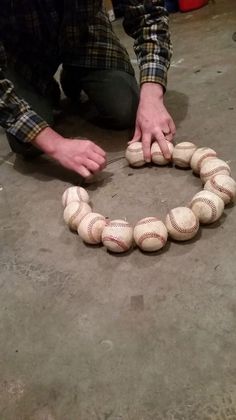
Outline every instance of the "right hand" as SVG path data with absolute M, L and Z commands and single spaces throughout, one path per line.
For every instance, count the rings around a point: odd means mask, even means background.
M 106 153 L 101 148 L 91 141 L 87 140 L 69 139 L 61 136 L 49 127 L 41 131 L 41 132 L 33 142 L 34 145 L 56 160 L 63 166 L 68 169 L 79 173 L 82 177 L 86 178 L 104 169 L 106 165 Z

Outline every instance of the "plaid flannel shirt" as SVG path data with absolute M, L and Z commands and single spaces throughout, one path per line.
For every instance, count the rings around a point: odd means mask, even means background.
M 127 51 L 120 43 L 113 31 L 107 15 L 103 9 L 102 0 L 24 0 L 20 3 L 7 0 L 0 0 L 0 124 L 8 132 L 22 141 L 32 141 L 47 124 L 40 116 L 36 114 L 24 100 L 17 95 L 12 84 L 5 76 L 7 64 L 13 68 L 41 94 L 46 95 L 58 66 L 62 63 L 75 65 L 86 68 L 113 69 L 119 69 L 134 74 Z M 127 0 L 125 8 L 124 27 L 127 34 L 134 38 L 134 47 L 140 68 L 140 84 L 147 82 L 159 83 L 166 87 L 167 70 L 169 66 L 171 54 L 171 47 L 168 26 L 168 15 L 164 7 L 164 0 Z

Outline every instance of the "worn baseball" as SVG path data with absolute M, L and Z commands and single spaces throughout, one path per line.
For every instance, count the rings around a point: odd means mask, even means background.
M 162 166 L 166 165 L 171 162 L 171 158 L 168 160 L 165 158 L 159 145 L 157 142 L 154 142 L 151 147 L 151 154 L 152 162 L 155 164 Z M 171 142 L 167 142 L 168 147 L 171 155 L 172 156 L 173 151 L 174 147 L 172 143 Z
M 145 163 L 143 151 L 142 144 L 141 142 L 134 142 L 129 145 L 126 150 L 125 156 L 130 165 L 134 167 L 139 167 L 143 166 L 146 162 Z
M 74 186 L 66 189 L 62 196 L 62 202 L 64 209 L 70 202 L 77 201 L 83 201 L 88 203 L 89 201 L 89 196 L 87 192 L 84 188 L 78 186 Z
M 102 233 L 102 240 L 103 244 L 108 250 L 116 253 L 120 253 L 128 251 L 131 247 L 133 242 L 133 228 L 129 223 L 124 220 L 112 220 L 106 225 Z
M 193 154 L 197 148 L 198 147 L 194 144 L 190 142 L 182 142 L 178 144 L 174 147 L 174 148 L 172 156 L 172 160 L 175 165 L 182 168 L 189 168 L 190 166 L 190 161 L 192 157 Z
M 100 214 L 91 212 L 92 213 L 87 213 L 82 219 L 78 227 L 78 233 L 82 240 L 87 243 L 90 244 L 98 244 L 102 242 L 102 234 L 103 230 L 105 227 L 107 222 L 105 217 Z
M 171 210 L 168 214 L 166 218 L 166 226 L 169 234 L 172 239 L 179 241 L 184 241 L 188 240 L 192 238 L 197 234 L 199 227 L 199 220 L 195 215 L 192 210 L 187 207 L 178 207 Z
M 85 202 L 81 201 L 73 201 L 67 205 L 64 211 L 64 220 L 69 227 L 73 230 L 77 230 L 81 220 L 86 214 L 92 212 L 92 210 L 90 206 Z
M 190 207 L 191 209 L 199 220 L 200 223 L 205 224 L 209 224 L 214 222 L 218 220 L 221 216 L 223 212 L 224 208 L 224 202 L 219 196 L 212 192 L 206 190 L 202 190 L 194 196 L 190 203 Z
M 235 201 L 236 193 L 236 183 L 234 179 L 227 175 L 226 175 L 218 174 L 220 175 L 216 175 L 208 180 L 205 185 L 204 189 L 212 192 L 218 195 L 224 202 L 226 204 L 230 203 Z
M 156 251 L 164 247 L 167 241 L 168 233 L 166 227 L 163 222 L 159 219 L 155 217 L 147 217 L 137 222 L 134 228 L 134 238 L 135 242 L 138 246 L 140 248 L 144 251 L 153 252 L 151 251 Z
M 208 147 L 200 147 L 202 148 L 198 148 L 193 154 L 190 163 L 191 168 L 192 168 L 194 173 L 199 175 L 202 164 L 208 159 L 211 159 L 216 157 L 217 155 L 217 153 L 212 149 Z
M 213 158 L 213 159 L 206 160 L 202 165 L 200 171 L 200 175 L 201 179 L 204 184 L 212 177 L 218 174 L 228 175 L 232 174 L 229 166 L 226 162 L 222 160 L 217 158 Z

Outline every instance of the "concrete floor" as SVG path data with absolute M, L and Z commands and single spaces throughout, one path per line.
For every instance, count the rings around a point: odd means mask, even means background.
M 66 172 L 44 157 L 30 164 L 12 155 L 1 131 L 0 153 L 1 173 L 0 209 L 1 215 L 0 338 L 0 420 L 236 420 L 236 234 L 235 210 L 231 207 L 227 208 L 220 222 L 202 230 L 197 239 L 185 244 L 171 243 L 161 252 L 154 255 L 145 255 L 136 250 L 128 255 L 108 255 L 104 248 L 88 248 L 64 226 L 62 217 L 61 196 L 65 188 L 79 180 L 76 175 Z M 178 14 L 171 17 L 172 34 L 175 51 L 169 76 L 169 88 L 166 101 L 178 127 L 177 140 L 192 139 L 198 144 L 214 147 L 222 158 L 231 161 L 232 173 L 236 177 L 235 153 L 236 45 L 231 36 L 236 29 L 236 11 L 234 0 L 219 0 L 201 10 L 185 15 Z M 192 176 L 191 172 L 168 168 L 130 169 L 122 158 L 129 133 L 109 131 L 96 127 L 74 113 L 66 115 L 59 129 L 69 136 L 85 135 L 101 144 L 109 153 L 110 164 L 99 182 L 88 187 L 96 210 L 113 218 L 126 217 L 131 223 L 142 217 L 157 214 L 163 218 L 169 208 L 186 203 L 200 188 L 199 179 Z M 115 22 L 116 31 L 121 32 L 120 23 Z M 131 48 L 132 40 L 125 39 L 125 43 Z

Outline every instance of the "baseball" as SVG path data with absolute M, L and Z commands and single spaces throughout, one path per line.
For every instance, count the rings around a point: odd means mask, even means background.
M 182 168 L 189 168 L 190 166 L 190 161 L 192 157 L 193 154 L 197 148 L 198 147 L 194 144 L 190 142 L 181 142 L 175 146 L 172 156 L 172 160 L 175 165 Z
M 212 177 L 218 174 L 230 175 L 231 171 L 229 166 L 226 162 L 222 160 L 217 158 L 213 158 L 213 159 L 206 160 L 202 165 L 200 171 L 200 175 L 201 179 L 204 184 Z
M 76 231 L 82 218 L 88 213 L 92 212 L 92 210 L 90 206 L 86 203 L 82 201 L 73 201 L 67 205 L 64 211 L 64 220 L 66 223 L 71 229 Z
M 156 142 L 155 142 L 152 144 L 151 151 L 152 163 L 162 166 L 166 165 L 171 162 L 171 157 L 170 160 L 168 160 L 166 159 L 163 154 L 158 143 Z M 167 142 L 168 147 L 172 156 L 173 151 L 174 147 L 172 143 L 171 142 Z
M 224 202 L 226 204 L 230 203 L 235 201 L 236 193 L 236 183 L 234 179 L 227 175 L 219 174 L 209 179 L 206 183 L 204 187 L 204 189 L 212 192 L 218 195 Z
M 105 227 L 102 233 L 102 241 L 104 245 L 108 250 L 116 253 L 120 253 L 128 251 L 131 247 L 133 242 L 133 229 L 131 225 L 127 222 L 123 220 L 111 220 Z
M 194 196 L 190 204 L 191 209 L 199 220 L 200 223 L 205 224 L 209 224 L 214 222 L 220 218 L 223 212 L 224 208 L 224 202 L 219 196 L 212 192 L 206 190 L 202 190 Z
M 89 196 L 87 192 L 84 188 L 76 186 L 74 186 L 66 189 L 62 196 L 62 202 L 64 209 L 70 202 L 77 201 L 83 201 L 88 203 L 89 201 Z
M 126 150 L 125 156 L 130 165 L 134 167 L 140 167 L 144 165 L 146 163 L 144 159 L 142 144 L 141 142 L 134 142 L 129 145 Z
M 172 239 L 180 241 L 185 241 L 190 239 L 194 237 L 197 233 L 199 228 L 199 222 L 192 210 L 186 207 L 178 207 L 171 210 L 168 214 L 166 218 L 166 226 L 169 234 Z
M 140 248 L 144 251 L 150 251 L 148 252 L 156 251 L 164 247 L 167 241 L 168 233 L 166 228 L 163 222 L 155 217 L 146 217 L 137 223 L 134 228 L 134 238 L 135 242 L 138 246 Z
M 100 214 L 91 212 L 92 213 L 87 213 L 82 219 L 78 227 L 78 233 L 82 240 L 87 243 L 90 244 L 98 244 L 102 242 L 102 234 L 103 230 L 106 225 L 106 221 L 105 217 Z
M 199 175 L 201 167 L 203 163 L 207 159 L 215 158 L 217 156 L 216 152 L 212 149 L 207 147 L 200 147 L 202 148 L 198 148 L 193 154 L 190 163 L 191 168 L 192 168 L 194 173 Z

